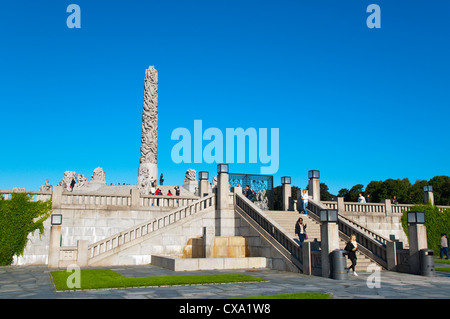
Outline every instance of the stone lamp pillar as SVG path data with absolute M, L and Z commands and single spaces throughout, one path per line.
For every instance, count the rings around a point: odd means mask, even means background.
M 428 204 L 430 201 L 433 206 L 434 204 L 434 198 L 433 187 L 430 185 L 428 185 L 423 187 L 424 193 L 424 204 Z
M 51 214 L 51 223 L 50 238 L 48 258 L 48 268 L 58 268 L 59 266 L 60 253 L 61 239 L 61 234 L 62 214 Z
M 427 235 L 425 223 L 425 214 L 422 212 L 408 212 L 407 214 L 409 247 L 409 259 L 410 269 L 411 273 L 416 274 L 420 274 L 420 257 L 419 253 L 421 249 L 427 249 Z
M 320 211 L 321 231 L 321 255 L 322 273 L 322 277 L 329 278 L 331 269 L 330 262 L 330 255 L 334 250 L 339 249 L 339 240 L 338 217 L 338 210 L 325 209 Z
M 216 236 L 235 236 L 235 228 L 234 211 L 233 207 L 230 207 L 230 190 L 229 183 L 228 164 L 218 164 L 217 169 L 218 177 L 216 207 Z
M 313 200 L 319 202 L 320 200 L 320 180 L 319 182 L 320 175 L 320 171 L 316 170 L 311 170 L 308 172 L 309 182 L 309 196 L 311 196 Z
M 291 191 L 291 177 L 283 177 L 281 178 L 282 190 L 282 209 L 283 211 L 287 211 L 290 210 L 290 203 L 292 198 Z
M 199 196 L 202 197 L 208 196 L 209 192 L 209 173 L 205 171 L 201 171 L 200 173 L 199 171 L 199 183 L 198 187 L 199 191 Z

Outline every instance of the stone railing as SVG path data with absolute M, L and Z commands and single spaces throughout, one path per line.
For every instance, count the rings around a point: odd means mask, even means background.
M 337 209 L 341 215 L 350 214 L 368 214 L 393 215 L 399 214 L 400 216 L 404 211 L 408 211 L 417 204 L 392 204 L 390 200 L 386 199 L 383 203 L 366 203 L 348 202 L 344 202 L 343 198 L 338 198 L 337 201 L 321 201 L 321 203 L 331 209 Z M 450 206 L 437 206 L 440 211 L 450 208 Z
M 359 250 L 365 255 L 387 269 L 392 269 L 395 265 L 395 244 L 389 239 L 343 216 L 339 214 L 338 219 L 339 235 L 341 239 L 348 241 L 351 234 L 355 234 L 359 246 Z M 308 203 L 308 210 L 312 212 L 315 216 L 313 217 L 317 220 L 320 215 L 320 211 L 324 209 L 337 209 L 332 206 L 322 202 L 318 203 L 310 199 Z
M 298 261 L 300 268 L 303 260 L 302 247 L 292 239 L 290 235 L 285 233 L 281 230 L 281 226 L 274 221 L 255 205 L 247 198 L 239 192 L 235 192 L 235 205 L 241 209 L 245 213 L 250 217 L 279 243 Z
M 11 194 L 18 193 L 26 193 L 32 195 L 32 201 L 42 201 L 49 200 L 53 196 L 53 208 L 64 208 L 92 206 L 112 206 L 129 207 L 135 209 L 142 209 L 156 207 L 171 208 L 187 206 L 200 198 L 197 196 L 187 196 L 147 195 L 141 195 L 137 189 L 131 189 L 130 195 L 121 195 L 101 194 L 93 192 L 73 192 L 63 191 L 61 187 L 54 187 L 52 191 L 0 190 L 0 194 L 3 194 L 3 198 L 7 200 L 11 198 Z
M 62 195 L 62 199 L 61 204 L 66 205 L 95 205 L 99 206 L 103 205 L 112 206 L 131 206 L 131 195 L 124 195 L 120 196 L 114 195 L 107 195 L 91 193 L 70 193 L 64 192 Z
M 140 201 L 140 206 L 143 207 L 183 207 L 189 205 L 195 201 L 199 199 L 199 197 L 194 197 L 178 196 L 172 195 L 174 196 L 160 195 L 142 195 Z
M 88 258 L 93 258 L 110 251 L 118 247 L 156 231 L 164 228 L 180 220 L 209 208 L 215 206 L 215 195 L 213 194 L 195 201 L 186 206 L 172 210 L 167 214 L 161 217 L 153 219 L 135 226 L 112 236 L 97 242 L 88 246 Z
M 0 194 L 3 195 L 3 199 L 6 200 L 10 199 L 12 194 L 20 193 L 24 193 L 28 194 L 32 196 L 32 201 L 45 201 L 50 199 L 52 194 L 52 191 L 36 191 L 16 190 L 0 190 Z

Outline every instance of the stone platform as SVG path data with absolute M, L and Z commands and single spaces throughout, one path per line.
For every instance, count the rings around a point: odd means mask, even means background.
M 260 257 L 227 258 L 182 258 L 167 256 L 158 256 L 152 255 L 152 265 L 168 269 L 174 271 L 186 271 L 209 270 L 243 269 L 264 268 L 268 267 L 268 262 L 270 262 L 270 258 Z

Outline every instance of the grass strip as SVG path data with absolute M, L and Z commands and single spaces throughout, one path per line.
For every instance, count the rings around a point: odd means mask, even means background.
M 435 271 L 448 272 L 450 272 L 450 267 L 442 267 L 438 268 L 435 268 Z
M 82 269 L 80 272 L 79 281 L 80 285 L 79 288 L 69 288 L 67 282 L 71 286 L 76 283 L 75 273 L 64 271 L 54 271 L 50 272 L 57 291 L 88 289 L 128 288 L 135 287 L 167 286 L 176 285 L 218 284 L 223 283 L 250 282 L 259 282 L 268 280 L 252 276 L 237 274 L 203 275 L 177 276 L 134 277 L 130 278 L 125 277 L 109 269 Z
M 262 296 L 255 296 L 244 298 L 242 299 L 332 299 L 332 295 L 325 293 L 319 293 L 303 292 L 301 293 L 279 294 L 274 295 Z
M 450 264 L 450 260 L 446 260 L 437 259 L 433 262 L 437 263 L 448 264 Z

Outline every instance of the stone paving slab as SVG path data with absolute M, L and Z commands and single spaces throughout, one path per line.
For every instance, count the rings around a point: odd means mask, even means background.
M 368 288 L 367 280 L 371 274 L 362 272 L 357 278 L 350 273 L 348 280 L 341 281 L 325 278 L 266 269 L 262 269 L 258 272 L 242 270 L 219 270 L 175 272 L 150 265 L 145 266 L 133 266 L 107 267 L 127 277 L 152 276 L 167 276 L 236 273 L 266 278 L 269 282 L 230 284 L 140 288 L 78 291 L 68 292 L 55 292 L 46 266 L 22 266 L 0 267 L 0 299 L 129 299 L 221 299 L 240 298 L 249 296 L 292 293 L 297 292 L 316 292 L 331 293 L 335 299 L 450 299 L 450 273 L 439 273 L 437 277 L 427 277 L 383 271 L 380 276 L 381 288 Z

